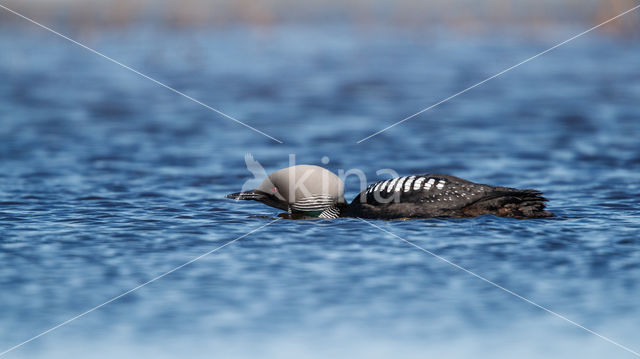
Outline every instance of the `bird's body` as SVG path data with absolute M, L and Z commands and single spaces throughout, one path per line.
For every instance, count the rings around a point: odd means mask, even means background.
M 447 175 L 427 174 L 399 177 L 374 183 L 369 186 L 348 204 L 344 201 L 344 184 L 336 175 L 318 166 L 299 165 L 273 172 L 256 190 L 231 194 L 227 198 L 256 200 L 271 206 L 285 210 L 297 217 L 318 217 L 323 218 L 356 217 L 374 219 L 425 218 L 442 217 L 472 217 L 489 214 L 504 217 L 521 218 L 539 218 L 553 215 L 544 209 L 546 200 L 539 191 L 528 189 L 523 190 L 512 188 L 479 184 L 456 177 Z
M 505 217 L 524 218 L 547 217 L 551 216 L 550 212 L 544 210 L 546 198 L 542 197 L 540 192 L 533 190 L 520 190 L 512 188 L 491 186 L 472 182 L 454 176 L 434 174 L 426 174 L 401 177 L 374 183 L 358 195 L 347 208 L 345 215 L 354 217 L 390 219 L 401 218 L 464 217 L 472 217 L 487 214 Z

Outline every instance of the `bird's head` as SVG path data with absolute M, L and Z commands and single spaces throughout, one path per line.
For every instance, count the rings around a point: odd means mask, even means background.
M 344 183 L 337 175 L 321 167 L 312 165 L 298 165 L 278 170 L 272 173 L 254 190 L 229 194 L 227 198 L 242 200 L 255 200 L 276 208 L 295 213 L 302 213 L 309 216 L 318 216 L 325 210 L 331 207 L 345 203 L 344 196 Z

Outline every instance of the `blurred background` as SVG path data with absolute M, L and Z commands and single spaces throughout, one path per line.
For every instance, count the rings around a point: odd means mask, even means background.
M 289 154 L 295 154 L 297 163 L 318 164 L 335 171 L 360 168 L 370 183 L 382 178 L 375 171 L 389 167 L 400 174 L 445 173 L 484 183 L 542 190 L 549 199 L 554 219 L 525 221 L 488 217 L 460 220 L 375 221 L 378 225 L 567 317 L 636 351 L 640 350 L 640 282 L 640 107 L 640 14 L 637 10 L 358 145 L 359 140 L 639 4 L 632 0 L 338 1 L 1 0 L 1 4 L 265 132 L 284 143 L 275 142 L 0 8 L 0 347 L 2 351 L 270 221 L 278 211 L 253 202 L 239 204 L 224 198 L 252 177 L 243 160 L 248 152 L 270 172 L 289 165 Z M 11 352 L 5 358 L 217 357 L 236 358 L 366 357 L 371 358 L 541 357 L 628 358 L 633 354 L 530 305 L 357 220 L 278 222 Z M 347 201 L 360 191 L 358 178 L 346 178 Z
M 501 25 L 526 26 L 528 30 L 537 30 L 553 25 L 596 25 L 638 4 L 632 0 L 567 0 L 559 1 L 543 0 L 539 1 L 527 0 L 493 0 L 481 2 L 464 0 L 445 1 L 441 0 L 421 1 L 409 0 L 391 1 L 387 0 L 311 1 L 272 0 L 265 1 L 145 0 L 128 1 L 124 0 L 40 0 L 30 1 L 6 0 L 4 5 L 26 11 L 42 20 L 62 22 L 66 25 L 85 30 L 127 26 L 144 23 L 170 27 L 221 27 L 234 25 L 268 27 L 291 23 L 315 24 L 345 22 L 358 26 L 386 25 L 406 28 L 446 26 L 452 30 L 472 32 Z M 638 35 L 628 31 L 634 23 L 633 19 L 608 25 L 607 31 L 632 36 Z M 14 17 L 3 15 L 3 21 L 17 21 Z M 637 20 L 638 14 L 628 16 Z

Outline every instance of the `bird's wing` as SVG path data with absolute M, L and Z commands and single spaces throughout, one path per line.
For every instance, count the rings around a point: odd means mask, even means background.
M 482 198 L 490 191 L 491 186 L 478 184 L 452 176 L 432 174 L 423 174 L 425 175 L 405 176 L 377 182 L 371 185 L 357 197 L 354 201 L 361 199 L 363 203 L 376 204 L 411 203 L 427 203 L 432 206 L 437 207 L 461 208 Z

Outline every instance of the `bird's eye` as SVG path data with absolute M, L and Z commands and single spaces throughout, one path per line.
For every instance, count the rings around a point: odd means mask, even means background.
M 272 187 L 272 192 L 275 192 L 273 193 L 277 192 L 277 188 L 275 186 L 273 189 Z

